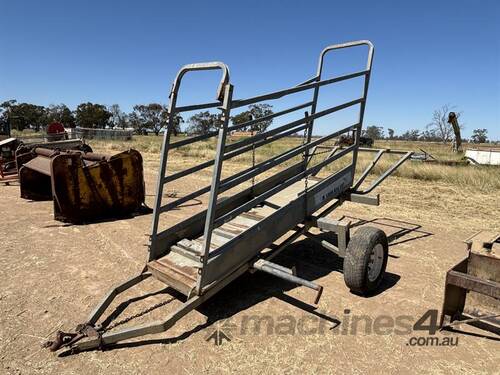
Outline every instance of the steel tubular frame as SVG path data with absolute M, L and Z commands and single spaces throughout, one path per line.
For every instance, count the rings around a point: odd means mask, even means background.
M 218 195 L 302 153 L 309 159 L 311 149 L 347 131 L 353 131 L 356 135 L 354 146 L 346 151 L 341 151 L 329 157 L 317 166 L 310 168 L 305 164 L 301 174 L 270 190 L 276 193 L 302 178 L 317 172 L 325 166 L 350 152 L 353 152 L 351 167 L 355 167 L 361 131 L 373 57 L 373 45 L 367 40 L 329 46 L 320 53 L 316 76 L 294 87 L 246 99 L 232 100 L 233 88 L 229 80 L 229 70 L 225 64 L 218 62 L 186 65 L 178 73 L 172 87 L 170 99 L 168 125 L 164 136 L 150 238 L 150 250 L 155 247 L 159 234 L 158 230 L 160 214 L 201 195 L 210 192 L 204 227 L 204 245 L 201 268 L 196 291 L 200 293 L 204 285 L 204 270 L 208 260 L 211 236 L 214 228 L 235 215 L 251 208 L 265 199 L 270 193 L 262 194 L 219 218 L 215 215 Z M 294 148 L 221 181 L 222 164 L 225 160 L 302 130 L 307 132 L 306 144 Z M 186 73 L 201 70 L 222 70 L 222 75 L 217 92 L 217 102 L 177 107 L 177 98 L 182 79 Z M 222 124 L 218 130 L 172 143 L 170 141 L 176 113 L 217 107 L 222 113 Z M 308 90 L 313 90 L 312 100 L 258 119 L 253 119 L 243 124 L 229 126 L 230 110 L 244 106 L 280 98 Z M 328 79 L 321 80 L 325 55 L 334 50 L 364 45 L 368 47 L 366 70 Z M 167 176 L 167 163 L 169 151 L 173 149 L 208 139 L 217 135 L 216 158 Z M 360 98 L 338 105 L 317 111 L 317 105 L 320 87 L 352 79 L 364 76 L 363 92 Z M 213 165 L 212 184 L 162 206 L 162 197 L 165 184 Z M 359 121 L 355 124 L 311 142 L 315 119 L 322 117 L 355 105 L 359 105 Z M 230 144 L 225 144 L 228 132 L 310 107 L 310 112 L 303 117 L 243 140 Z
M 84 334 L 89 340 L 61 345 L 78 350 L 92 349 L 140 336 L 166 331 L 180 319 L 245 272 L 258 269 L 311 288 L 317 291 L 315 303 L 320 299 L 322 286 L 298 277 L 285 268 L 270 262 L 285 247 L 318 223 L 325 216 L 353 196 L 368 193 L 412 155 L 401 151 L 379 150 L 374 160 L 353 186 L 354 176 L 373 56 L 373 45 L 367 40 L 328 46 L 321 52 L 316 76 L 294 87 L 246 99 L 233 100 L 233 87 L 229 81 L 229 70 L 225 64 L 219 62 L 185 65 L 179 72 L 174 81 L 170 95 L 168 126 L 164 135 L 151 230 L 149 249 L 149 260 L 156 260 L 166 252 L 169 244 L 203 233 L 203 251 L 195 292 L 187 296 L 187 301 L 164 320 L 115 331 L 105 331 L 96 324 L 116 296 L 151 276 L 146 270 L 112 289 L 91 313 L 83 327 L 87 326 L 98 335 Z M 209 253 L 213 230 L 218 226 L 247 211 L 301 179 L 316 175 L 321 169 L 352 152 L 351 163 L 331 174 L 283 206 L 275 206 L 275 212 L 261 220 L 259 224 L 250 228 Z M 223 162 L 230 158 L 290 135 L 301 130 L 307 131 L 305 143 L 221 180 Z M 187 73 L 201 70 L 221 70 L 222 75 L 217 91 L 216 102 L 177 107 L 177 97 L 183 76 Z M 217 131 L 183 140 L 170 143 L 176 113 L 216 107 L 222 112 L 222 123 Z M 311 101 L 242 124 L 229 126 L 231 109 L 282 97 L 307 90 L 314 90 Z M 366 70 L 321 81 L 325 54 L 334 50 L 363 45 L 368 46 Z M 170 150 L 210 138 L 217 136 L 216 157 L 212 160 L 167 176 L 167 163 Z M 317 106 L 320 87 L 358 77 L 364 77 L 362 98 L 318 111 Z M 163 191 L 165 184 L 213 165 L 212 184 L 162 206 Z M 353 105 L 360 105 L 358 122 L 312 141 L 314 120 Z M 198 196 L 210 192 L 207 210 L 194 215 L 183 222 L 163 231 L 158 231 L 160 214 Z M 248 140 L 244 140 L 226 145 L 227 132 L 307 108 L 311 109 L 303 117 L 257 135 Z M 218 195 L 301 154 L 305 155 L 303 160 L 246 189 L 218 202 Z M 384 152 L 403 153 L 402 158 L 364 191 L 357 190 Z M 339 135 L 352 131 L 355 135 L 355 143 L 347 148 L 333 147 L 325 159 L 312 166 L 308 166 L 317 149 L 326 147 L 324 143 Z M 273 245 L 274 241 L 291 231 L 295 232 L 278 246 Z M 273 247 L 272 252 L 264 255 L 261 250 Z M 261 232 L 260 227 L 267 229 Z

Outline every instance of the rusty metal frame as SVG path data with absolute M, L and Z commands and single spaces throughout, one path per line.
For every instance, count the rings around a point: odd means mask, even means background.
M 470 291 L 474 292 L 500 300 L 500 283 L 490 280 L 482 279 L 467 273 L 469 261 L 469 258 L 465 258 L 446 273 L 445 292 L 443 306 L 440 321 L 440 326 L 445 328 L 445 320 L 448 316 L 450 323 L 462 319 L 464 312 L 467 294 Z
M 498 255 L 500 240 L 500 232 L 480 231 L 467 238 L 464 242 L 467 246 L 468 256 L 447 272 L 446 277 L 444 299 L 440 322 L 441 330 L 465 323 L 472 324 L 500 335 L 500 321 L 496 319 L 499 315 L 500 302 L 500 259 Z M 469 292 L 473 292 L 468 305 L 466 309 L 466 300 Z M 449 323 L 444 323 L 449 317 Z

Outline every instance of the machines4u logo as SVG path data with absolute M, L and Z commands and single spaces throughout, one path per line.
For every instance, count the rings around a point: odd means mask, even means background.
M 213 344 L 217 346 L 222 345 L 225 341 L 230 342 L 233 334 L 238 328 L 236 324 L 232 323 L 228 320 L 226 320 L 217 324 L 216 328 L 207 335 L 205 339 L 208 342 L 213 342 Z
M 337 318 L 326 319 L 313 315 L 303 315 L 299 316 L 285 315 L 274 316 L 270 315 L 244 315 L 238 325 L 227 319 L 218 323 L 215 329 L 209 332 L 205 340 L 219 346 L 226 342 L 230 342 L 234 335 L 242 336 L 249 335 L 288 335 L 292 336 L 299 335 L 323 335 L 344 336 L 349 335 L 354 336 L 359 334 L 368 335 L 380 335 L 411 336 L 406 342 L 406 346 L 448 346 L 452 347 L 458 345 L 458 337 L 449 336 L 449 332 L 443 331 L 443 335 L 437 335 L 440 328 L 438 324 L 438 311 L 434 309 L 426 311 L 419 319 L 409 315 L 400 315 L 396 316 L 384 315 L 375 316 L 351 314 L 351 310 L 345 309 L 343 315 Z M 323 315 L 327 315 L 326 311 Z

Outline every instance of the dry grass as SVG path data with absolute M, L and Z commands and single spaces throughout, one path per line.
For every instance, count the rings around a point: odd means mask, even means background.
M 483 192 L 490 193 L 500 190 L 500 171 L 499 167 L 463 165 L 454 166 L 413 161 L 408 161 L 393 174 L 403 178 L 434 182 L 442 182 L 463 188 L 471 188 Z M 89 142 L 96 151 L 105 152 L 111 152 L 130 148 L 134 148 L 144 154 L 146 160 L 158 160 L 162 141 L 162 137 L 150 136 L 135 136 L 133 140 L 128 142 L 118 141 L 101 141 L 93 140 Z M 208 160 L 214 157 L 216 144 L 214 139 L 188 145 L 175 150 L 170 157 L 170 170 L 177 170 L 182 169 L 189 165 L 194 165 L 203 160 Z M 440 160 L 459 160 L 463 155 L 451 153 L 450 146 L 436 143 L 399 141 L 377 141 L 374 147 L 417 151 L 424 150 Z M 266 160 L 300 144 L 302 140 L 298 138 L 286 138 L 261 147 L 256 152 L 256 163 Z M 230 174 L 248 167 L 252 165 L 252 153 L 248 152 L 225 162 L 225 173 Z M 373 175 L 381 175 L 399 156 L 388 155 L 383 157 L 372 171 Z M 374 155 L 373 153 L 361 153 L 358 160 L 358 172 L 366 167 L 371 161 Z M 344 158 L 328 168 L 325 172 L 330 172 L 346 164 L 350 161 Z M 290 160 L 281 167 L 286 166 L 301 160 L 301 155 Z M 319 162 L 324 155 L 320 155 L 313 159 L 313 163 Z M 209 168 L 204 173 L 210 173 Z

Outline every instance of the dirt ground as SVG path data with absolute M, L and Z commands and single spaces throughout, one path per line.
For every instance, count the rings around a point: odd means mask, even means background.
M 3 274 L 0 283 L 0 374 L 57 373 L 71 374 L 242 373 L 449 373 L 486 374 L 499 373 L 500 345 L 498 336 L 466 326 L 459 332 L 436 333 L 440 341 L 447 337 L 458 340 L 454 346 L 411 345 L 411 337 L 430 337 L 424 330 L 400 332 L 390 327 L 382 333 L 369 324 L 353 325 L 354 316 L 366 322 L 382 317 L 396 323 L 405 318 L 410 327 L 428 310 L 441 309 L 445 272 L 466 255 L 465 246 L 461 241 L 479 229 L 500 228 L 498 213 L 500 198 L 497 193 L 479 194 L 447 185 L 392 178 L 380 188 L 382 203 L 380 207 L 346 204 L 331 216 L 337 218 L 347 214 L 354 224 L 366 220 L 386 230 L 391 239 L 388 272 L 380 294 L 367 298 L 351 294 L 345 286 L 339 260 L 302 237 L 275 261 L 288 266 L 296 265 L 299 275 L 323 285 L 325 290 L 317 309 L 311 304 L 315 296 L 311 290 L 295 286 L 262 273 L 244 275 L 198 309 L 190 313 L 166 333 L 148 336 L 106 350 L 60 356 L 41 348 L 40 344 L 58 330 L 71 330 L 84 319 L 110 287 L 140 272 L 145 263 L 147 252 L 146 245 L 151 215 L 87 225 L 69 225 L 52 220 L 52 202 L 30 202 L 19 198 L 19 186 L 0 186 L 2 224 L 0 228 L 0 266 Z M 143 296 L 132 301 L 119 316 L 118 320 L 171 297 L 163 284 L 151 278 L 123 295 L 111 308 L 131 297 Z M 146 159 L 147 203 L 152 205 L 155 170 L 153 161 Z M 180 301 L 166 305 L 128 324 L 161 319 Z M 243 329 L 249 317 L 268 319 L 258 332 Z M 221 330 L 231 338 L 216 346 L 208 337 Z M 175 212 L 176 217 L 188 216 L 196 207 L 191 206 Z

